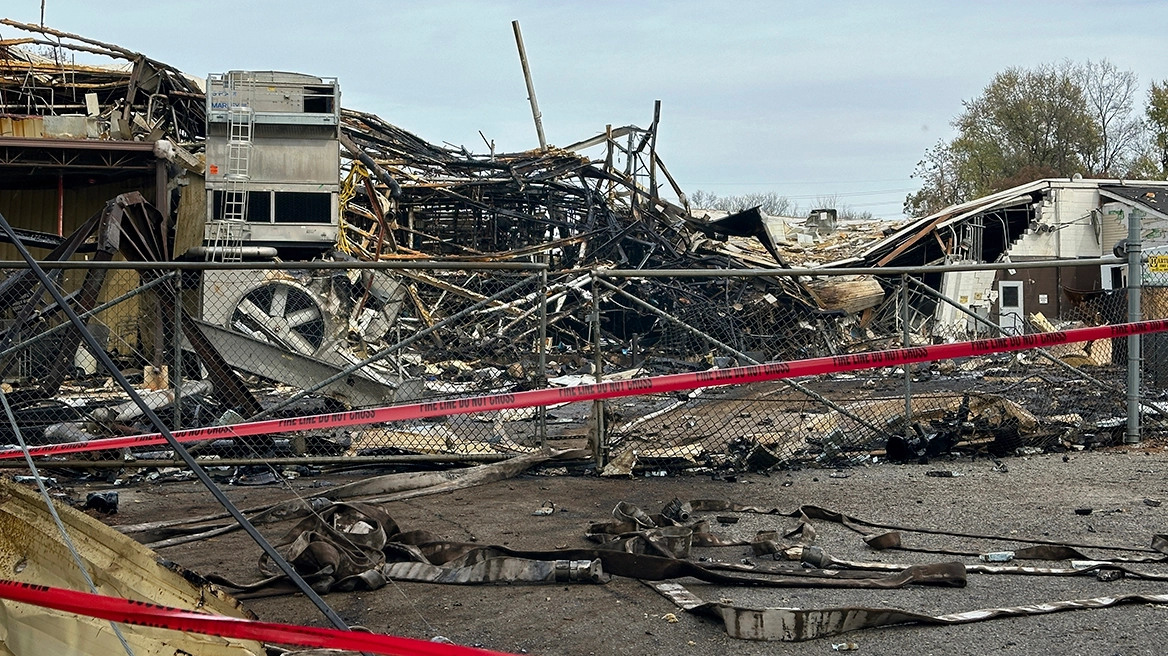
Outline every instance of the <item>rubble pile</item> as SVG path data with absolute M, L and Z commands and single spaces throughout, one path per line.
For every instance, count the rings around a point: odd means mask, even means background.
M 428 142 L 372 113 L 339 109 L 339 226 L 335 245 L 299 269 L 254 271 L 244 277 L 206 271 L 185 293 L 182 333 L 191 342 L 186 364 L 172 342 L 174 301 L 147 296 L 160 310 L 137 312 L 139 347 L 122 360 L 155 387 L 154 402 L 186 427 L 266 415 L 289 416 L 309 392 L 328 410 L 470 395 L 867 351 L 902 346 L 902 303 L 891 277 L 765 275 L 780 269 L 906 264 L 901 247 L 934 248 L 923 232 L 876 220 L 837 219 L 833 210 L 816 210 L 808 217 L 771 217 L 756 207 L 729 212 L 692 207 L 658 150 L 659 105 L 650 125 L 613 127 L 575 144 L 518 152 L 474 153 L 463 147 Z M 203 82 L 142 54 L 73 34 L 6 20 L 22 37 L 0 41 L 0 94 L 5 104 L 4 135 L 115 143 L 150 142 L 172 171 L 183 170 L 183 202 L 148 209 L 143 198 L 130 203 L 151 218 L 126 233 L 153 246 L 126 259 L 156 263 L 196 256 L 178 246 L 178 234 L 203 234 L 207 97 Z M 851 451 L 878 449 L 899 427 L 892 379 L 904 372 L 872 372 L 863 385 L 844 390 L 836 379 L 743 388 L 732 393 L 695 391 L 684 398 L 647 398 L 609 410 L 609 445 L 637 445 L 641 463 L 680 458 L 687 464 L 778 463 L 837 460 L 834 444 Z M 118 410 L 125 398 L 101 395 L 102 377 L 76 379 L 75 338 L 35 345 L 52 363 L 17 380 L 18 414 L 34 441 L 66 441 L 146 430 L 140 419 Z M 536 440 L 530 412 L 475 418 L 475 427 L 420 424 L 323 437 L 307 455 L 516 453 L 487 446 Z M 0 286 L 0 298 L 39 327 L 60 323 L 55 309 L 33 299 L 36 290 L 12 276 Z M 936 300 L 911 287 L 909 343 L 915 346 L 966 335 L 942 335 L 930 328 Z M 47 259 L 69 259 L 93 242 L 97 217 L 71 237 L 28 233 L 56 254 Z M 1110 366 L 1109 344 L 1100 340 L 1081 353 L 1052 352 L 1064 368 Z M 540 429 L 540 435 L 580 436 L 591 413 L 572 407 L 548 414 L 564 431 Z M 934 380 L 936 390 L 956 399 L 978 383 L 961 372 Z M 1043 384 L 1012 371 L 1031 413 L 1048 397 Z M 324 263 L 385 262 L 403 269 L 328 269 Z M 92 274 L 78 309 L 94 307 L 102 277 Z M 180 374 L 192 383 L 169 386 L 162 372 L 168 364 Z M 1086 421 L 1108 420 L 1115 411 L 1103 401 Z M 918 437 L 954 432 L 925 422 Z M 97 243 L 103 257 L 113 258 L 121 245 Z M 52 397 L 63 389 L 72 397 L 64 406 Z M 271 441 L 248 445 L 270 455 Z M 883 257 L 852 257 L 876 248 Z M 723 275 L 749 269 L 752 278 Z M 826 416 L 832 428 L 817 433 Z M 13 372 L 15 358 L 0 359 Z
M 2 18 L 0 24 L 34 36 L 0 40 L 0 95 L 3 99 L 0 120 L 0 136 L 156 141 L 165 138 L 176 144 L 195 146 L 205 135 L 205 91 L 201 80 L 187 75 L 169 65 L 121 47 L 45 27 Z M 109 59 L 115 63 L 76 63 L 78 56 L 84 60 Z

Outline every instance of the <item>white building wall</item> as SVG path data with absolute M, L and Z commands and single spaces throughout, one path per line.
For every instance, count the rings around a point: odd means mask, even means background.
M 1051 198 L 1040 207 L 1036 229 L 1030 229 L 1009 252 L 1010 257 L 1041 258 L 1066 258 L 1099 257 L 1102 253 L 1102 235 L 1097 232 L 1097 223 L 1092 221 L 1092 211 L 1098 208 L 1100 197 L 1097 189 L 1069 188 L 1053 188 L 1051 192 Z
M 945 273 L 942 277 L 941 293 L 973 311 L 989 318 L 989 309 L 996 295 L 994 288 L 995 271 L 961 271 Z M 970 325 L 974 320 L 948 303 L 942 301 L 938 303 L 935 316 L 937 320 L 934 325 L 934 335 L 955 338 L 965 331 L 974 332 L 974 326 Z

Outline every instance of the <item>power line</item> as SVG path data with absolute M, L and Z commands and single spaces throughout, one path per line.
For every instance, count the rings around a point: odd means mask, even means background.
M 705 185 L 710 186 L 768 186 L 791 185 L 819 185 L 885 183 L 890 182 L 908 182 L 909 178 L 901 177 L 903 178 L 872 180 L 828 180 L 806 181 L 784 181 L 764 182 L 760 181 L 750 182 L 736 182 L 730 181 L 714 182 L 710 181 L 700 182 L 686 181 L 687 186 Z

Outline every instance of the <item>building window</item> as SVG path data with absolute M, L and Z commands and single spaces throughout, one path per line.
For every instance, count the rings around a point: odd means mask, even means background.
M 275 223 L 321 223 L 328 224 L 332 222 L 331 209 L 331 193 L 307 192 L 276 192 L 275 196 Z
M 247 209 L 245 218 L 247 222 L 271 223 L 271 191 L 257 191 L 247 192 Z M 224 215 L 226 199 L 226 192 L 219 190 L 214 190 L 212 202 L 213 220 L 222 220 Z
M 1002 295 L 1001 306 L 1004 307 L 1016 308 L 1020 305 L 1019 300 L 1019 296 L 1020 286 L 1003 286 L 1001 289 Z
M 329 114 L 334 113 L 334 89 L 331 87 L 305 87 L 304 92 L 304 113 L 318 113 Z
M 1111 285 L 1111 289 L 1116 290 L 1122 289 L 1126 287 L 1124 280 L 1123 267 L 1110 267 Z

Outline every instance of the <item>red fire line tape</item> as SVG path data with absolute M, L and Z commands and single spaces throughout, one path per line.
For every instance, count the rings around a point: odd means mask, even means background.
M 920 347 L 897 349 L 659 376 L 563 388 L 552 388 L 352 411 L 175 431 L 173 435 L 180 443 L 278 433 L 336 428 L 450 415 L 465 414 L 648 394 L 659 394 L 705 387 L 751 383 L 994 353 L 1023 350 L 1053 345 L 1168 331 L 1168 320 L 1156 320 Z M 160 433 L 41 446 L 28 449 L 32 457 L 166 444 Z M 0 451 L 0 460 L 21 457 L 21 450 Z
M 114 622 L 230 638 L 317 648 L 327 648 L 403 656 L 508 656 L 500 652 L 373 633 L 291 625 L 205 614 L 150 603 L 0 579 L 0 598 Z

